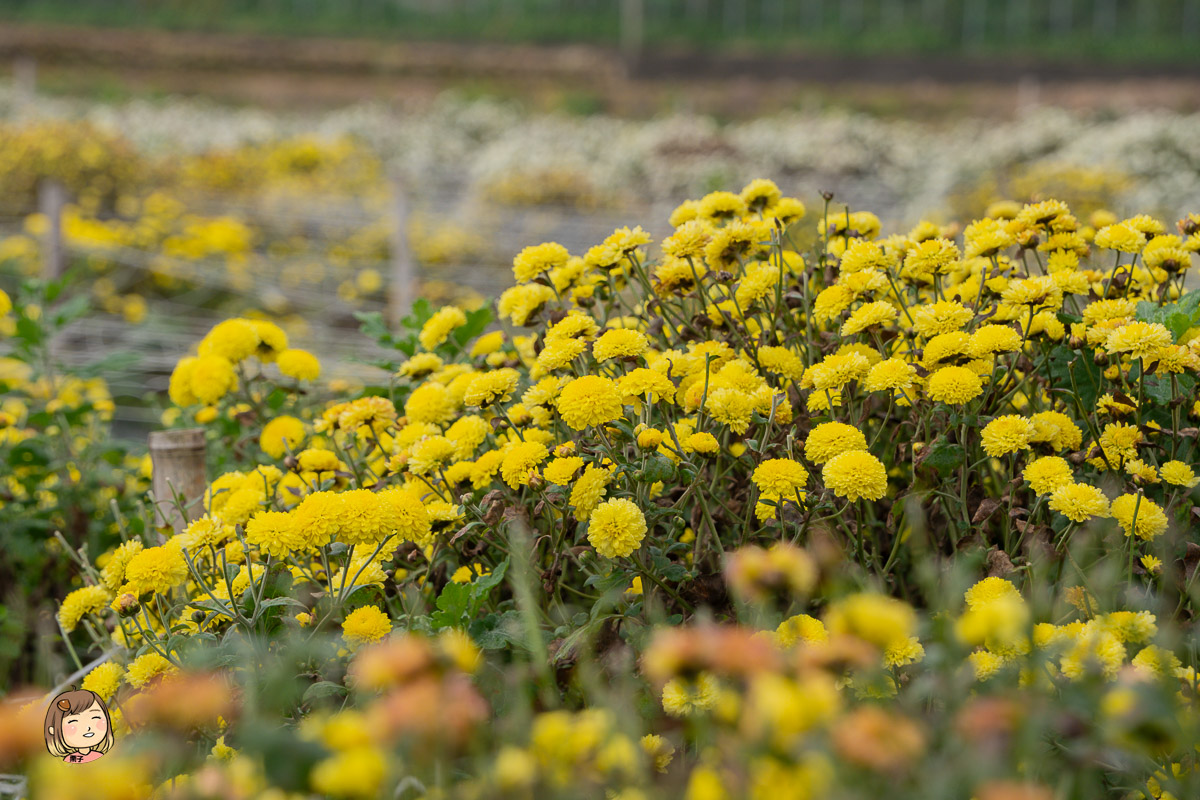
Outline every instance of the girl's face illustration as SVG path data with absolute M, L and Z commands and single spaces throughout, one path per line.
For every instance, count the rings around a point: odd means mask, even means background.
M 70 714 L 62 718 L 63 738 L 67 746 L 80 749 L 86 749 L 99 744 L 103 741 L 108 731 L 105 715 L 99 704 L 94 702 L 89 708 L 77 714 Z

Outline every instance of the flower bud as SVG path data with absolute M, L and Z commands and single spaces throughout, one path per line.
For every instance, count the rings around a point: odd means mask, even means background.
M 125 618 L 131 617 L 139 611 L 140 605 L 137 597 L 131 593 L 126 592 L 118 596 L 112 603 L 112 607 L 120 617 Z
M 655 449 L 660 445 L 663 439 L 663 435 L 661 431 L 653 428 L 648 428 L 637 434 L 637 444 L 639 448 L 646 449 Z

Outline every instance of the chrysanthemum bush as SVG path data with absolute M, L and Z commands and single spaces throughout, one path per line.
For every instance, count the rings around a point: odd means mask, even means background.
M 141 533 L 142 519 L 136 515 L 149 484 L 149 459 L 136 449 L 112 437 L 113 400 L 104 374 L 126 356 L 120 353 L 88 370 L 68 370 L 50 349 L 50 340 L 87 311 L 87 298 L 65 280 L 46 283 L 28 280 L 0 289 L 0 691 L 31 680 L 47 680 L 63 667 L 76 668 L 69 652 L 38 647 L 36 641 L 60 634 L 53 615 L 64 592 L 79 588 L 61 617 L 64 634 L 74 631 L 96 587 L 84 588 L 66 552 L 73 549 L 99 556 L 120 541 L 118 530 L 129 516 L 130 535 Z
M 518 252 L 493 331 L 485 314 L 419 304 L 399 332 L 364 314 L 364 331 L 398 351 L 388 383 L 316 406 L 317 365 L 297 355 L 291 368 L 271 326 L 235 320 L 218 325 L 172 375 L 172 401 L 234 417 L 258 438 L 190 511 L 196 519 L 169 539 L 128 539 L 99 567 L 80 561 L 91 594 L 74 604 L 114 658 L 84 679 L 117 707 L 126 747 L 101 762 L 119 785 L 142 784 L 165 797 L 298 796 L 365 797 L 875 798 L 1194 797 L 1200 789 L 1194 640 L 1196 376 L 1200 358 L 1200 295 L 1186 290 L 1200 215 L 1168 225 L 1146 215 L 1084 227 L 1061 201 L 1043 200 L 952 230 L 928 222 L 884 238 L 877 217 L 830 202 L 813 214 L 768 181 L 682 203 L 663 242 L 626 227 L 582 255 L 548 242 Z M 69 797 L 54 771 L 33 765 L 34 786 Z

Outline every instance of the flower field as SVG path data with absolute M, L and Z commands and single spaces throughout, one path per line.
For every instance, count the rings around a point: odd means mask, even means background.
M 1200 244 L 1200 164 L 1195 115 L 1160 113 L 1097 120 L 1045 109 L 1008 122 L 957 121 L 942 128 L 838 113 L 796 113 L 729 125 L 683 113 L 645 121 L 525 113 L 508 103 L 445 97 L 418 112 L 363 105 L 301 119 L 183 101 L 93 104 L 42 97 L 33 113 L 0 89 L 0 724 L 0 798 L 646 799 L 1183 800 L 1200 796 L 1197 613 L 1200 299 L 1190 276 Z M 159 428 L 201 428 L 208 444 L 204 495 L 155 498 L 146 446 L 114 434 L 131 402 Z M 46 691 L 68 684 L 98 693 L 110 709 L 117 745 L 94 764 L 65 766 L 42 746 Z M 412 205 L 401 230 L 421 298 L 397 325 L 384 320 L 396 250 L 396 184 Z M 47 178 L 64 185 L 65 275 L 46 275 L 51 218 L 35 210 Z M 101 336 L 114 331 L 155 355 L 136 368 Z
M 1200 214 L 1117 216 L 1107 206 L 1128 184 L 1066 172 L 1019 175 L 1091 189 L 1068 204 L 1044 191 L 1036 202 L 995 201 L 996 186 L 963 197 L 963 224 L 922 219 L 906 230 L 827 192 L 802 201 L 763 178 L 682 201 L 663 219 L 618 229 L 589 249 L 532 240 L 513 251 L 510 286 L 485 303 L 448 286 L 445 297 L 419 301 L 398 327 L 360 312 L 360 346 L 385 354 L 357 381 L 340 380 L 272 314 L 246 311 L 235 277 L 258 285 L 253 241 L 345 268 L 336 278 L 367 295 L 358 261 L 384 245 L 386 230 L 313 253 L 305 237 L 179 212 L 180 198 L 212 189 L 371 198 L 382 170 L 369 148 L 282 144 L 200 155 L 172 166 L 117 157 L 124 140 L 91 137 L 78 166 L 80 202 L 63 218 L 69 239 L 98 243 L 84 265 L 90 284 L 37 280 L 36 229 L 5 240 L 11 292 L 0 294 L 0 455 L 10 469 L 0 498 L 5 550 L 0 576 L 29 606 L 55 601 L 39 642 L 61 669 L 27 676 L 0 707 L 0 770 L 26 778 L 28 798 L 556 798 L 1073 800 L 1200 797 L 1196 609 L 1200 297 L 1187 280 L 1200 244 Z M 217 260 L 233 281 L 205 301 L 222 319 L 176 354 L 162 424 L 206 431 L 211 471 L 203 497 L 152 499 L 177 506 L 185 525 L 161 524 L 148 498 L 151 459 L 107 436 L 113 406 L 103 369 L 56 372 L 47 341 L 94 302 L 109 252 L 137 246 L 163 253 L 162 265 Z M 70 673 L 109 704 L 118 744 L 94 764 L 67 767 L 45 753 L 40 728 L 47 687 Z M 154 302 L 194 290 L 193 273 L 151 269 L 137 291 Z M 13 157 L 0 171 L 14 188 L 29 160 Z M 122 182 L 162 189 L 133 205 Z M 119 299 L 111 307 L 135 325 L 138 311 Z M 471 239 L 451 231 L 441 240 L 454 249 Z M 130 162 L 155 171 L 123 175 Z

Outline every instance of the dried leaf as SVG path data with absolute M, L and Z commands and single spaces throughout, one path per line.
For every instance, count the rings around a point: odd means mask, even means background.
M 1119 390 L 1114 390 L 1112 394 L 1113 397 L 1116 401 L 1125 405 L 1136 407 L 1137 406 L 1137 402 Z
M 1012 573 L 1015 569 L 1010 557 L 1002 550 L 997 549 L 989 552 L 987 557 L 988 577 L 1004 577 Z
M 971 521 L 975 524 L 986 521 L 996 510 L 1000 505 L 1000 501 L 990 498 L 985 498 L 980 503 Z

